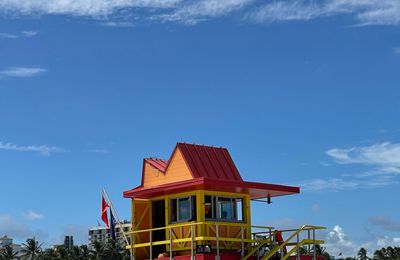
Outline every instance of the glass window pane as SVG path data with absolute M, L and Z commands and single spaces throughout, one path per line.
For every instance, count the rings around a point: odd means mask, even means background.
M 218 198 L 218 217 L 219 219 L 230 220 L 234 219 L 232 213 L 233 213 L 232 200 L 233 199 L 227 198 Z
M 237 211 L 236 217 L 237 215 L 236 219 L 239 221 L 243 221 L 243 200 L 239 198 L 236 201 L 236 213 Z
M 176 222 L 177 220 L 177 199 L 173 199 L 172 201 L 171 199 L 171 222 Z
M 205 218 L 207 219 L 211 219 L 213 218 L 212 201 L 212 197 L 207 195 L 206 197 L 205 195 L 205 201 L 204 205 L 205 209 Z
M 178 216 L 179 220 L 186 220 L 190 219 L 191 212 L 190 209 L 190 199 L 188 198 L 181 198 L 183 199 L 179 199 L 178 212 L 179 210 Z

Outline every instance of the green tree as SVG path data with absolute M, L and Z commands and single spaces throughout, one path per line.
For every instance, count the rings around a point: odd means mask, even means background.
M 81 245 L 80 248 L 80 256 L 81 258 L 79 259 L 84 260 L 89 260 L 90 253 L 89 249 L 87 245 Z
M 68 253 L 69 257 L 70 260 L 80 260 L 81 258 L 81 253 L 80 248 L 81 247 L 75 246 L 71 248 Z
M 104 248 L 104 243 L 98 242 L 100 241 L 95 241 L 92 246 L 92 248 L 89 253 L 90 257 L 91 260 L 103 260 Z
M 34 238 L 31 238 L 26 240 L 26 243 L 23 243 L 24 248 L 21 251 L 24 257 L 28 259 L 33 260 L 37 259 L 38 256 L 41 251 L 41 248 L 42 244 L 38 244 L 40 243 Z
M 3 250 L 0 251 L 0 259 L 3 260 L 9 260 L 16 259 L 18 253 L 16 252 L 14 252 L 13 247 L 10 245 L 6 245 Z
M 369 259 L 367 255 L 367 250 L 364 248 L 360 248 L 360 250 L 359 250 L 357 255 L 359 260 L 365 260 Z
M 114 241 L 115 240 L 108 240 L 104 248 L 104 255 L 105 259 L 116 260 L 122 260 L 124 252 L 124 250 L 119 243 Z
M 381 250 L 377 250 L 374 252 L 373 259 L 376 260 L 385 260 L 385 256 L 383 252 L 382 253 L 382 248 Z M 385 251 L 386 253 L 386 250 Z

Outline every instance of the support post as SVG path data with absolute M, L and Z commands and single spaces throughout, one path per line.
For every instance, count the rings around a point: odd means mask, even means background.
M 244 252 L 245 254 L 244 249 L 244 227 L 242 224 L 241 229 L 241 255 L 242 259 L 244 256 Z
M 297 254 L 296 259 L 299 260 L 300 260 L 300 255 L 299 240 L 299 233 L 297 233 Z
M 194 260 L 194 231 L 195 229 L 193 223 L 191 226 L 191 260 Z
M 216 241 L 217 253 L 216 260 L 220 260 L 220 255 L 219 240 L 219 224 L 216 224 Z
M 170 253 L 170 260 L 174 259 L 173 258 L 173 254 L 172 256 L 173 253 L 173 249 L 172 251 L 173 245 L 172 240 L 173 242 L 172 233 L 173 235 L 172 229 L 173 228 L 169 227 L 169 233 L 170 247 L 170 251 L 169 249 Z
M 315 238 L 315 230 L 313 227 L 313 249 L 314 247 L 313 254 L 313 260 L 316 260 L 316 249 L 315 245 L 316 247 Z
M 152 249 L 152 232 L 151 230 L 149 236 L 150 234 L 150 242 L 149 240 L 150 244 L 150 251 L 149 249 L 150 253 L 149 251 L 150 259 L 151 260 L 153 260 L 153 256 L 152 252 L 153 254 Z

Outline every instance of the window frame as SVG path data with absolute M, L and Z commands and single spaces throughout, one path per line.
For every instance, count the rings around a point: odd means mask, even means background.
M 229 222 L 244 223 L 246 222 L 245 215 L 245 197 L 237 196 L 223 196 L 212 194 L 204 194 L 204 205 L 206 205 L 206 198 L 207 196 L 211 197 L 211 218 L 206 218 L 208 217 L 204 216 L 206 221 L 212 221 Z M 223 219 L 220 211 L 219 200 L 219 198 L 228 199 L 230 200 L 230 205 L 231 211 L 230 215 L 234 217 L 235 218 L 227 219 Z M 240 215 L 238 209 L 241 209 L 241 220 L 238 219 L 239 215 Z M 241 207 L 239 208 L 237 202 L 241 201 Z
M 196 211 L 193 209 L 196 209 L 196 195 L 188 195 L 186 196 L 170 198 L 169 201 L 170 208 L 169 211 L 170 215 L 169 218 L 170 224 L 186 222 L 194 221 L 196 218 Z M 189 201 L 189 218 L 181 219 L 180 220 L 179 207 L 179 201 L 184 199 L 188 199 Z M 173 201 L 176 201 L 176 220 L 173 220 L 172 217 L 174 215 L 173 208 Z

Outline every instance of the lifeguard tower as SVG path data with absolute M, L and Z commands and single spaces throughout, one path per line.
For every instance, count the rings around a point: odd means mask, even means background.
M 257 226 L 252 225 L 251 220 L 250 200 L 270 202 L 272 197 L 295 194 L 301 192 L 298 187 L 244 181 L 236 167 L 227 149 L 218 147 L 181 143 L 178 142 L 169 159 L 147 158 L 143 160 L 142 178 L 140 186 L 124 192 L 124 197 L 132 199 L 132 229 L 130 233 L 131 245 L 127 246 L 136 260 L 160 258 L 181 260 L 192 259 L 219 259 L 223 260 L 236 259 L 287 259 L 291 258 L 304 259 L 317 259 L 315 246 L 324 242 L 316 239 L 316 231 L 324 227 L 305 225 L 298 229 L 286 230 L 278 230 L 273 227 Z

